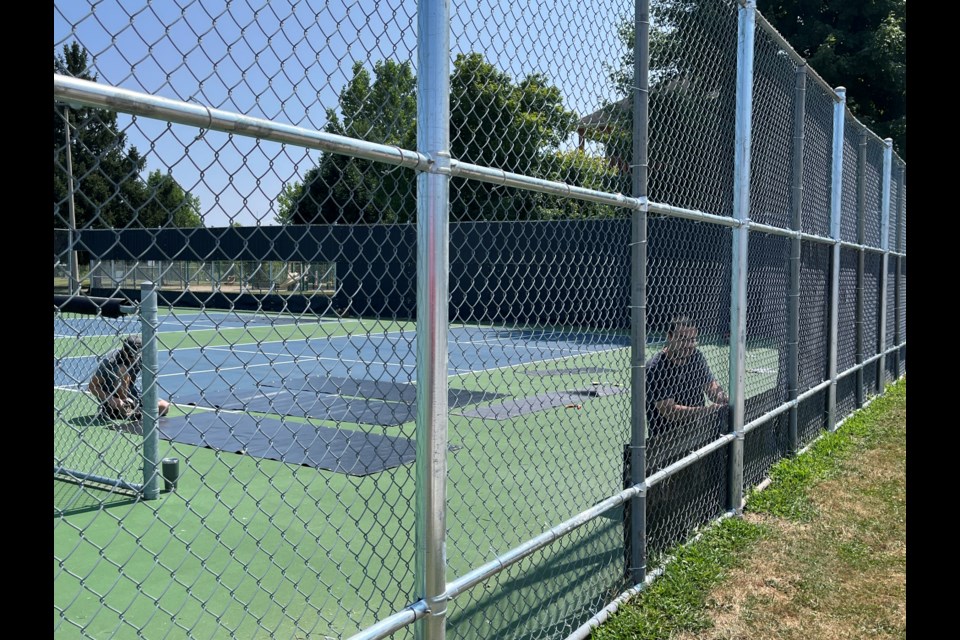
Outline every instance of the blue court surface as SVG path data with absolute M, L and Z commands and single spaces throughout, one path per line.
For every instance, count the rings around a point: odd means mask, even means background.
M 416 333 L 413 329 L 388 332 L 369 330 L 358 322 L 358 331 L 354 335 L 282 338 L 273 336 L 258 342 L 243 332 L 235 344 L 161 349 L 158 354 L 159 374 L 159 397 L 168 399 L 182 408 L 197 407 L 327 420 L 339 423 L 396 426 L 415 419 Z M 543 363 L 560 373 L 566 359 L 629 347 L 629 336 L 544 330 L 479 327 L 452 328 L 448 333 L 449 375 L 455 377 L 492 370 L 536 371 L 531 366 Z M 199 313 L 160 317 L 161 342 L 171 344 L 165 333 L 185 334 L 201 327 L 221 329 L 264 324 L 278 324 L 276 317 L 251 315 Z M 97 365 L 97 354 L 61 357 L 55 364 L 55 388 L 83 390 Z M 94 323 L 83 321 L 72 325 L 66 320 L 57 329 L 67 335 L 81 333 L 86 336 L 113 336 L 136 332 L 138 325 L 124 318 L 117 321 L 99 319 Z M 450 383 L 450 409 L 503 400 L 504 394 L 463 389 L 455 378 Z M 291 325 L 297 319 L 290 315 L 282 321 Z M 115 322 L 127 323 L 119 333 Z M 312 325 L 323 321 L 311 316 Z

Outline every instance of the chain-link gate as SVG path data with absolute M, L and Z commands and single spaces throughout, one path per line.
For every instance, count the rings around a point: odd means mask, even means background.
M 674 546 L 716 519 L 741 513 L 744 493 L 762 483 L 772 465 L 836 426 L 906 371 L 906 164 L 846 109 L 844 90 L 829 87 L 757 12 L 754 1 L 507 3 L 383 0 L 357 3 L 150 3 L 134 11 L 122 2 L 54 4 L 54 482 L 55 634 L 58 638 L 385 637 L 580 638 L 662 568 Z M 141 337 L 142 361 L 117 360 L 130 336 Z M 114 373 L 110 394 L 91 380 Z

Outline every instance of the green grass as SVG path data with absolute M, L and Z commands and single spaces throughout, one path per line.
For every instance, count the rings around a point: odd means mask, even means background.
M 706 628 L 708 624 L 704 609 L 706 595 L 711 587 L 724 578 L 728 571 L 739 563 L 739 554 L 766 533 L 764 528 L 735 518 L 728 518 L 705 531 L 696 543 L 676 548 L 672 554 L 673 558 L 664 574 L 656 580 L 633 602 L 621 607 L 616 614 L 603 625 L 595 629 L 591 637 L 597 640 L 612 640 L 624 638 L 657 640 L 665 638 L 674 631 L 680 629 L 695 631 Z

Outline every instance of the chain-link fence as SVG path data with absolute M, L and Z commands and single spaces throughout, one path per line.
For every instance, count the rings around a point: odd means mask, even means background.
M 906 164 L 847 111 L 844 91 L 828 87 L 748 2 L 465 2 L 373 0 L 359 3 L 150 3 L 135 11 L 122 2 L 54 3 L 54 481 L 55 635 L 59 638 L 386 637 L 583 638 L 700 527 L 742 510 L 744 492 L 762 483 L 771 466 L 837 425 L 906 371 Z

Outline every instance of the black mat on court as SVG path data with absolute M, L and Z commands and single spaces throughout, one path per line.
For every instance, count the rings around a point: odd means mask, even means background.
M 415 458 L 415 443 L 411 439 L 305 424 L 255 417 L 248 414 L 210 411 L 195 411 L 188 416 L 160 418 L 160 439 L 293 464 L 298 464 L 355 476 L 363 476 L 413 462 Z M 113 428 L 137 432 L 138 423 L 118 423 Z
M 296 393 L 283 389 L 265 387 L 258 391 L 240 393 L 227 391 L 208 393 L 194 399 L 176 398 L 177 404 L 194 404 L 198 406 L 240 411 L 285 415 L 343 422 L 384 426 L 397 426 L 415 419 L 415 407 L 412 403 L 394 402 L 373 399 L 346 397 L 307 391 Z
M 511 399 L 498 403 L 482 406 L 466 411 L 457 412 L 462 416 L 496 420 L 502 420 L 542 411 L 563 407 L 574 408 L 593 398 L 615 395 L 627 392 L 627 388 L 608 385 L 595 385 L 589 388 L 574 390 L 548 392 L 528 397 Z
M 346 396 L 352 396 L 396 402 L 416 402 L 416 385 L 409 383 L 322 376 L 308 376 L 302 388 L 312 390 L 318 393 L 327 393 Z M 507 395 L 489 391 L 477 391 L 455 388 L 448 388 L 448 403 L 450 407 L 458 407 L 492 401 Z M 261 384 L 265 386 L 290 388 L 296 385 L 295 381 L 288 380 L 284 381 L 268 379 Z
M 613 372 L 614 369 L 599 367 L 574 367 L 562 369 L 527 369 L 522 372 L 529 376 L 553 376 L 570 374 L 573 375 L 581 374 L 606 373 Z
M 261 382 L 258 389 L 237 391 L 223 390 L 200 394 L 199 390 L 177 395 L 172 399 L 178 404 L 242 411 L 305 417 L 342 422 L 383 426 L 397 426 L 416 419 L 416 388 L 413 384 L 326 377 L 309 377 L 300 388 L 292 389 L 290 380 L 270 379 Z M 457 389 L 448 389 L 449 407 L 454 408 L 504 398 L 505 394 Z

